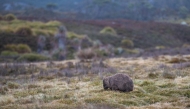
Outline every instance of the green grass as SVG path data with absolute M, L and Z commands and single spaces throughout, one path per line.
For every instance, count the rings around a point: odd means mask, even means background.
M 11 77 L 13 76 L 8 76 L 2 80 L 0 82 L 4 86 L 0 90 L 0 103 L 3 108 L 10 109 L 14 107 L 19 108 L 26 108 L 29 104 L 31 109 L 36 108 L 45 109 L 43 108 L 51 109 L 70 108 L 68 109 L 85 108 L 91 108 L 89 107 L 98 108 L 107 108 L 112 109 L 116 108 L 121 109 L 127 108 L 131 109 L 136 108 L 140 108 L 144 109 L 149 108 L 185 108 L 189 106 L 190 98 L 190 94 L 189 90 L 190 88 L 189 81 L 190 73 L 187 73 L 185 77 L 177 77 L 174 79 L 168 79 L 163 77 L 161 73 L 162 69 L 157 68 L 156 71 L 160 73 L 156 78 L 152 78 L 147 76 L 151 71 L 144 70 L 146 69 L 158 65 L 158 61 L 143 60 L 143 65 L 138 58 L 134 60 L 127 59 L 123 58 L 121 59 L 110 59 L 105 61 L 105 64 L 119 69 L 117 70 L 126 70 L 126 65 L 121 63 L 127 62 L 128 66 L 130 66 L 130 69 L 133 69 L 132 77 L 134 82 L 134 91 L 127 93 L 117 91 L 105 90 L 103 88 L 102 81 L 98 75 L 92 74 L 85 75 L 79 80 L 77 76 L 69 77 L 59 77 L 52 73 L 45 72 L 42 78 L 38 78 L 41 74 L 37 69 L 34 73 L 35 77 L 35 82 L 30 79 L 31 74 L 17 75 L 16 79 Z M 46 63 L 37 63 L 34 65 L 38 65 L 39 68 L 43 68 L 45 71 L 49 69 L 60 69 L 55 66 L 51 68 L 47 68 Z M 177 70 L 181 72 L 185 71 L 190 69 L 189 68 Z M 107 73 L 103 73 L 103 76 L 107 76 L 112 74 Z M 60 65 L 64 66 L 64 62 Z M 51 80 L 46 78 L 51 77 Z M 12 82 L 6 82 L 4 81 L 11 81 Z M 127 73 L 130 74 L 130 72 Z

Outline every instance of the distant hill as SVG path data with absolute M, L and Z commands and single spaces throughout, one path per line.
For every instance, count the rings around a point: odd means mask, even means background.
M 9 0 L 1 0 L 0 3 L 0 9 L 1 13 L 14 13 L 20 16 L 21 15 L 28 15 L 27 12 L 32 10 L 41 9 L 45 9 L 49 11 L 57 12 L 63 16 L 60 16 L 60 17 L 67 16 L 67 18 L 80 19 L 116 19 L 121 18 L 126 19 L 146 21 L 172 19 L 176 19 L 185 18 L 189 15 L 190 9 L 190 1 L 188 0 L 134 0 L 82 0 L 45 0 L 41 1 L 37 0 L 13 0 L 15 1 Z M 50 6 L 54 6 L 53 8 Z

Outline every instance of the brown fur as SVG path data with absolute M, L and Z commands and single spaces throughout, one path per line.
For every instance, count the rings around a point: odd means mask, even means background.
M 116 74 L 112 76 L 104 78 L 103 81 L 103 86 L 105 90 L 107 89 L 116 90 L 120 91 L 127 92 L 133 91 L 133 86 L 134 88 L 133 82 L 131 78 L 129 78 L 129 76 L 125 74 L 119 74 L 121 73 L 117 74 Z

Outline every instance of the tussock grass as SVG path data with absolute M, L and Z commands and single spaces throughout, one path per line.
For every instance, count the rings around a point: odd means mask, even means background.
M 17 83 L 15 82 L 8 82 L 7 84 L 8 88 L 13 89 L 17 89 L 21 86 Z
M 60 22 L 56 21 L 51 21 L 46 23 L 38 21 L 31 21 L 17 20 L 14 20 L 10 21 L 0 21 L 1 28 L 0 26 L 0 33 L 1 31 L 4 32 L 13 33 L 17 31 L 15 28 L 24 27 L 27 25 L 27 28 L 29 28 L 33 34 L 31 35 L 43 35 L 50 36 L 54 35 L 54 34 L 57 30 L 57 29 L 61 24 Z
M 188 108 L 190 100 L 190 86 L 189 81 L 190 77 L 190 73 L 186 73 L 186 75 L 182 77 L 177 75 L 172 79 L 162 77 L 163 69 L 158 67 L 162 62 L 151 59 L 143 60 L 141 58 L 133 59 L 117 58 L 115 59 L 110 59 L 105 61 L 106 66 L 110 66 L 116 69 L 114 73 L 121 72 L 131 75 L 129 76 L 133 79 L 134 85 L 134 91 L 127 93 L 117 91 L 105 90 L 103 89 L 102 80 L 98 74 L 82 74 L 80 78 L 76 75 L 69 77 L 63 75 L 59 77 L 53 72 L 52 68 L 56 69 L 60 69 L 60 65 L 64 66 L 67 62 L 58 62 L 59 65 L 55 62 L 51 68 L 47 67 L 45 61 L 43 64 L 43 74 L 38 71 L 33 72 L 34 78 L 32 79 L 25 77 L 29 77 L 33 74 L 29 73 L 20 75 L 16 78 L 12 78 L 12 76 L 2 76 L 0 86 L 0 107 L 8 109 L 16 108 L 31 109 L 37 108 L 42 109 L 87 109 L 91 108 L 96 109 L 116 109 L 114 108 L 123 109 L 127 108 L 132 109 L 136 109 L 140 108 L 144 109 L 148 108 L 152 109 L 157 108 Z M 170 72 L 174 72 L 173 70 L 180 72 L 186 72 L 190 70 L 188 67 L 183 69 L 166 69 Z M 101 73 L 103 77 L 114 74 L 112 71 L 112 73 L 104 72 L 106 73 Z M 146 76 L 153 72 L 156 72 L 156 78 L 151 76 Z M 40 68 L 42 68 L 42 63 L 34 63 Z M 75 69 L 75 65 L 74 67 L 70 67 L 63 69 Z M 52 72 L 48 71 L 50 68 Z M 44 77 L 39 79 L 42 75 Z M 59 70 L 59 74 L 62 70 Z

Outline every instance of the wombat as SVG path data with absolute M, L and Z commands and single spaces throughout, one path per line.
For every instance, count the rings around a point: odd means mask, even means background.
M 133 89 L 134 85 L 132 80 L 128 75 L 119 73 L 120 74 L 116 74 L 112 76 L 107 77 L 103 79 L 103 86 L 105 90 L 109 89 L 114 90 L 116 90 L 124 92 L 128 92 L 133 91 Z

